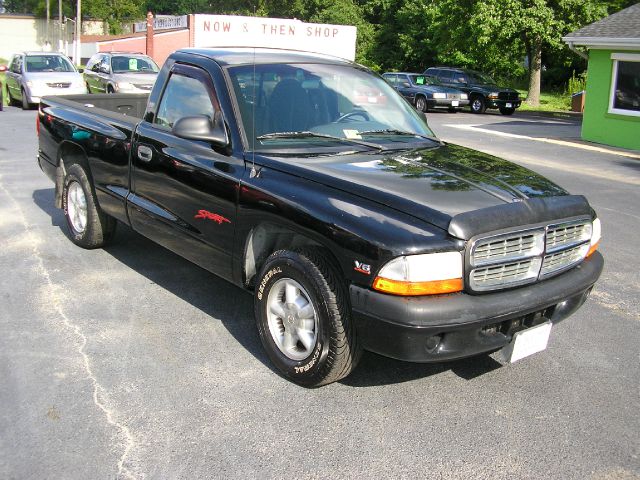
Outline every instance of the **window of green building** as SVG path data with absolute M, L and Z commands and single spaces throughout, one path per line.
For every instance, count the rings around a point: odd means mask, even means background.
M 609 106 L 609 113 L 611 113 L 634 116 L 640 116 L 640 54 L 618 53 L 614 53 L 610 56 L 613 61 L 612 84 Z

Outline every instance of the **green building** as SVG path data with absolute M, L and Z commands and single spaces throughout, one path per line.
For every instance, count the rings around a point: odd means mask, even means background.
M 624 148 L 640 150 L 640 2 L 630 7 L 569 34 L 562 39 L 574 52 L 588 59 L 588 68 L 587 83 L 582 130 L 582 139 Z

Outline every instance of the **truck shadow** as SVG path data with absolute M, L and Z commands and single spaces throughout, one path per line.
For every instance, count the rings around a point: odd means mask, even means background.
M 122 224 L 119 223 L 114 243 L 103 250 L 114 258 L 143 276 L 201 311 L 214 320 L 219 320 L 227 330 L 247 351 L 268 368 L 277 373 L 263 349 L 255 326 L 252 297 L 238 288 L 151 241 Z M 462 378 L 471 379 L 500 367 L 499 363 L 487 356 L 439 364 L 416 364 L 397 361 L 365 351 L 359 365 L 351 375 L 340 382 L 346 386 L 363 387 L 401 383 L 430 376 L 450 370 Z M 61 210 L 54 207 L 54 188 L 33 191 L 32 197 L 35 204 L 51 218 L 51 225 L 59 228 L 64 235 L 68 237 L 65 218 Z
M 365 352 L 357 368 L 346 378 L 339 382 L 354 387 L 368 387 L 402 383 L 441 374 L 445 372 L 450 371 L 464 380 L 471 380 L 502 367 L 500 363 L 488 355 L 482 355 L 470 358 L 454 361 L 439 363 L 426 363 L 422 364 L 405 362 L 395 360 L 368 352 Z

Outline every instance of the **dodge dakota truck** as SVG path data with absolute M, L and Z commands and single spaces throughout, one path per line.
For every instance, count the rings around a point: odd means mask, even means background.
M 317 54 L 256 48 L 182 49 L 168 57 L 150 94 L 77 95 L 42 98 L 37 118 L 39 166 L 55 184 L 55 204 L 63 209 L 71 241 L 83 248 L 99 248 L 113 240 L 117 223 L 122 223 L 150 239 L 253 294 L 258 334 L 271 361 L 283 376 L 302 386 L 313 387 L 336 381 L 351 373 L 364 349 L 407 362 L 437 362 L 501 351 L 510 362 L 545 349 L 553 324 L 565 319 L 585 302 L 604 265 L 597 247 L 601 236 L 600 220 L 585 198 L 568 194 L 562 187 L 523 167 L 476 151 L 440 141 L 429 128 L 425 118 L 379 76 L 352 62 Z

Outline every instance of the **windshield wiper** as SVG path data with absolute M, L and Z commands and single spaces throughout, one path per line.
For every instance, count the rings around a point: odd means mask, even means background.
M 383 134 L 403 136 L 412 136 L 417 137 L 439 143 L 441 143 L 440 140 L 435 137 L 420 134 L 413 132 L 404 131 L 396 129 L 381 129 L 379 130 L 374 130 L 359 132 L 359 135 L 379 134 Z
M 257 140 L 281 139 L 310 138 L 322 138 L 334 140 L 344 143 L 361 145 L 372 149 L 381 150 L 386 150 L 386 148 L 381 145 L 356 139 L 339 137 L 308 131 L 298 131 L 296 132 L 277 132 L 266 134 L 256 137 Z

